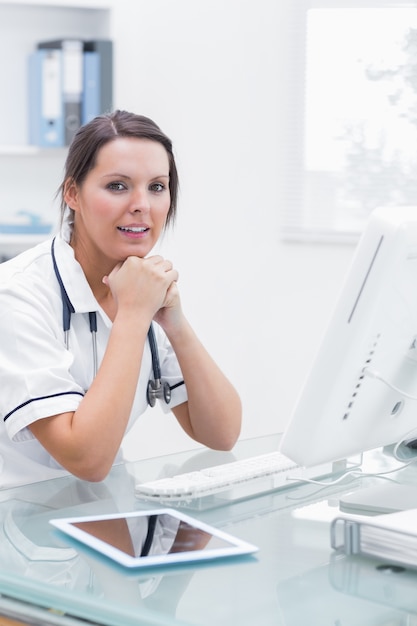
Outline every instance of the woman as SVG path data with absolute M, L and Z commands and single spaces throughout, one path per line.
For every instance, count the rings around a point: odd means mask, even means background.
M 34 473 L 37 465 L 62 468 L 87 481 L 99 481 L 105 478 L 116 458 L 126 431 L 147 406 L 147 388 L 152 375 L 152 358 L 147 336 L 152 322 L 156 336 L 163 384 L 171 398 L 168 405 L 185 432 L 196 441 L 216 449 L 231 449 L 240 433 L 241 407 L 238 395 L 203 347 L 183 314 L 177 285 L 178 273 L 171 262 L 152 252 L 165 227 L 173 221 L 176 211 L 178 180 L 171 142 L 152 120 L 123 110 L 95 118 L 79 130 L 69 149 L 61 191 L 63 218 L 61 233 L 51 242 L 45 242 L 0 266 L 0 346 L 1 410 L 5 428 L 0 437 L 0 451 L 4 459 L 6 473 L 21 472 L 21 464 L 30 463 Z M 92 336 L 96 337 L 97 345 L 92 349 Z M 89 332 L 97 325 L 97 334 Z

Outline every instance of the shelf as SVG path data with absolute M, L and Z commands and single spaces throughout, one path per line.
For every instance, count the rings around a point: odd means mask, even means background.
M 8 258 L 10 258 L 44 241 L 53 235 L 49 233 L 47 234 L 0 234 L 0 262 Z
M 0 145 L 0 156 L 19 156 L 17 157 L 26 156 L 33 156 L 46 155 L 55 156 L 58 154 L 62 154 L 66 151 L 66 147 L 58 148 L 42 148 L 37 146 L 27 145 Z
M 7 5 L 15 7 L 33 6 L 38 7 L 56 7 L 84 9 L 111 9 L 113 5 L 112 1 L 94 0 L 89 0 L 85 1 L 81 0 L 0 0 L 0 5 Z
M 14 155 L 18 156 L 35 155 L 39 153 L 39 148 L 35 146 L 13 145 L 0 145 L 0 156 L 12 156 Z

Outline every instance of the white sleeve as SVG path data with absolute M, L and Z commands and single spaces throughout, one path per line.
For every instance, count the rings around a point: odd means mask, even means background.
M 154 327 L 158 348 L 162 379 L 170 384 L 171 390 L 171 400 L 168 405 L 164 400 L 160 400 L 161 407 L 163 412 L 167 413 L 173 408 L 187 401 L 188 399 L 186 387 L 184 383 L 182 373 L 175 353 L 168 339 L 162 329 L 155 323 Z
M 1 290 L 0 333 L 0 377 L 2 389 L 7 389 L 7 393 L 0 394 L 0 412 L 10 439 L 25 440 L 33 437 L 26 427 L 38 419 L 65 412 L 76 410 L 84 395 L 84 391 L 74 380 L 70 373 L 72 354 L 67 351 L 63 341 L 62 326 L 62 315 L 57 314 L 56 307 L 62 311 L 62 305 L 51 303 L 55 295 L 42 290 L 35 296 L 30 290 L 18 289 L 15 284 L 12 290 L 5 288 Z

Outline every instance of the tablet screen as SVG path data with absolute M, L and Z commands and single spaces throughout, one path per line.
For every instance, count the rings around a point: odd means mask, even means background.
M 51 524 L 82 542 L 125 565 L 136 566 L 180 562 L 216 558 L 230 555 L 245 554 L 256 551 L 255 547 L 202 522 L 174 510 L 161 510 L 138 512 L 123 514 L 51 520 Z

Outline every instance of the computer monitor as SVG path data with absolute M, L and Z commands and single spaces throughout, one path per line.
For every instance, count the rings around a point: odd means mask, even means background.
M 358 244 L 338 301 L 281 443 L 281 452 L 303 466 L 308 467 L 326 462 L 349 458 L 365 451 L 393 444 L 417 435 L 417 207 L 390 207 L 374 210 Z

